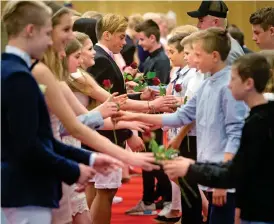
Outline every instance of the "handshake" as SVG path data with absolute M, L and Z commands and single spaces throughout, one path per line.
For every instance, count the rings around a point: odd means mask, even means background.
M 184 177 L 187 173 L 190 165 L 195 163 L 195 161 L 194 160 L 183 157 L 178 157 L 172 160 L 166 160 L 162 162 L 163 166 L 163 168 L 165 172 L 171 180 L 173 180 L 179 177 Z
M 89 180 L 93 178 L 96 173 L 101 173 L 99 174 L 107 175 L 112 171 L 123 167 L 123 163 L 116 159 L 104 154 L 94 153 L 93 154 L 94 158 L 94 162 L 92 166 L 93 167 L 82 164 L 79 164 L 80 175 L 76 183 L 77 183 L 78 187 L 76 190 L 77 192 L 81 192 L 85 190 L 85 188 L 88 184 Z

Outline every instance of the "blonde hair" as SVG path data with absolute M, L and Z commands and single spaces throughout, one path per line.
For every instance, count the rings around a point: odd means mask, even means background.
M 170 32 L 169 37 L 170 39 L 173 36 L 184 33 L 189 34 L 191 34 L 200 30 L 196 27 L 191 25 L 182 25 L 184 26 L 180 26 L 176 27 Z
M 263 50 L 258 53 L 266 57 L 267 60 L 270 65 L 271 69 L 271 74 L 269 75 L 271 75 L 269 79 L 265 89 L 264 92 L 269 92 L 274 93 L 274 50 Z
M 66 81 L 66 78 L 67 80 L 69 73 L 65 72 L 64 65 L 60 59 L 59 52 L 55 52 L 52 47 L 49 47 L 43 56 L 42 62 L 46 65 L 48 66 L 48 67 L 59 81 Z M 67 8 L 60 5 L 54 2 L 44 2 L 48 5 L 47 6 L 51 8 L 53 13 L 52 18 L 52 23 L 53 29 L 56 25 L 60 24 L 60 19 L 63 15 L 70 14 L 71 14 L 71 11 Z
M 89 18 L 97 20 L 101 19 L 103 16 L 103 14 L 96 11 L 89 11 L 85 12 L 82 16 L 82 18 Z
M 87 34 L 75 31 L 74 34 L 75 38 L 83 45 L 86 40 L 89 39 L 90 39 L 88 35 Z
M 22 31 L 25 26 L 29 24 L 33 24 L 40 27 L 44 25 L 46 21 L 45 20 L 51 17 L 53 11 L 42 2 L 40 1 L 9 1 L 6 5 L 3 11 L 2 18 L 8 37 L 17 35 Z
M 181 44 L 185 45 L 186 43 L 190 43 L 192 44 L 199 41 L 202 41 L 202 46 L 204 50 L 208 53 L 212 53 L 213 51 L 217 51 L 219 54 L 222 61 L 226 60 L 231 48 L 231 41 L 229 36 L 228 35 L 228 31 L 223 29 L 214 27 L 215 28 L 209 28 L 205 30 L 200 31 L 193 33 L 187 38 L 184 39 Z
M 148 12 L 143 15 L 144 20 L 150 20 L 150 19 L 156 22 L 160 22 L 161 20 L 162 19 L 160 14 L 158 13 L 150 12 Z
M 107 31 L 113 34 L 117 32 L 125 32 L 127 28 L 128 24 L 128 22 L 126 18 L 124 16 L 115 14 L 106 14 L 97 22 L 96 27 L 96 35 L 98 40 L 100 40 L 101 39 L 104 32 Z
M 128 28 L 134 30 L 137 25 L 141 24 L 144 20 L 142 15 L 140 14 L 133 14 L 129 16 L 128 19 Z

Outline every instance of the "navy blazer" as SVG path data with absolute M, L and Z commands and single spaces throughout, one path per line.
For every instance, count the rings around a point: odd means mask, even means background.
M 80 173 L 78 163 L 83 163 L 88 165 L 91 153 L 63 144 L 55 139 L 52 132 L 50 119 L 46 103 L 43 95 L 36 81 L 33 77 L 25 61 L 19 57 L 13 54 L 3 53 L 1 65 L 1 78 L 2 86 L 1 90 L 2 100 L 1 116 L 2 122 L 2 140 L 1 173 L 2 177 L 1 186 L 1 207 L 8 207 L 37 206 L 55 208 L 59 207 L 59 201 L 62 195 L 61 184 L 62 180 L 69 185 L 74 183 L 78 180 Z

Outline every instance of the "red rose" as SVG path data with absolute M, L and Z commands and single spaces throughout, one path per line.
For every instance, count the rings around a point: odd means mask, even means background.
M 144 142 L 148 142 L 153 139 L 155 138 L 155 134 L 153 132 L 149 131 L 146 131 L 142 133 L 142 138 Z
M 105 79 L 104 81 L 103 79 L 103 85 L 105 89 L 111 89 L 112 88 L 112 84 L 110 80 L 109 79 Z
M 182 91 L 182 87 L 181 84 L 176 84 L 174 88 L 177 93 L 180 93 Z
M 132 62 L 130 66 L 132 69 L 137 69 L 138 67 L 137 63 L 136 62 Z
M 161 82 L 159 78 L 158 77 L 154 77 L 152 80 L 153 85 L 157 86 L 161 84 Z

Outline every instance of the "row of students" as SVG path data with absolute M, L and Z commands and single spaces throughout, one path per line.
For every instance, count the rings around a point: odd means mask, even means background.
M 72 160 L 94 166 L 97 171 L 102 172 L 102 167 L 107 166 L 111 169 L 111 164 L 122 165 L 117 161 L 105 156 L 99 155 L 64 145 L 54 139 L 50 126 L 50 122 L 47 107 L 59 119 L 70 134 L 98 150 L 113 155 L 115 149 L 121 152 L 116 155 L 134 165 L 139 165 L 146 169 L 158 168 L 151 164 L 154 160 L 151 154 L 134 154 L 124 151 L 82 124 L 78 121 L 66 98 L 54 76 L 61 81 L 63 77 L 63 66 L 59 63 L 61 55 L 66 45 L 72 38 L 70 13 L 65 8 L 61 8 L 51 2 L 47 6 L 41 2 L 8 2 L 4 10 L 3 19 L 9 37 L 9 41 L 6 51 L 2 58 L 2 82 L 6 84 L 2 92 L 4 108 L 3 114 L 6 119 L 6 129 L 5 143 L 3 147 L 4 156 L 2 156 L 2 177 L 6 177 L 2 184 L 2 195 L 6 195 L 2 200 L 2 208 L 7 216 L 20 222 L 26 220 L 31 223 L 37 223 L 37 216 L 40 222 L 50 223 L 51 219 L 51 208 L 58 207 L 58 203 L 61 196 L 61 181 L 71 184 L 77 181 L 83 189 L 87 182 L 94 174 L 94 169 L 74 162 Z M 38 59 L 42 58 L 45 49 L 48 53 L 43 57 L 43 61 L 34 66 L 34 79 L 30 73 L 31 65 L 31 58 Z M 37 82 L 46 86 L 45 99 L 38 87 Z M 13 188 L 24 183 L 24 191 L 19 193 Z M 40 172 L 33 172 L 32 166 L 41 167 Z M 17 116 L 15 111 L 22 115 Z M 15 155 L 19 153 L 20 159 Z M 129 161 L 132 155 L 132 163 Z M 52 19 L 53 31 L 51 24 Z

